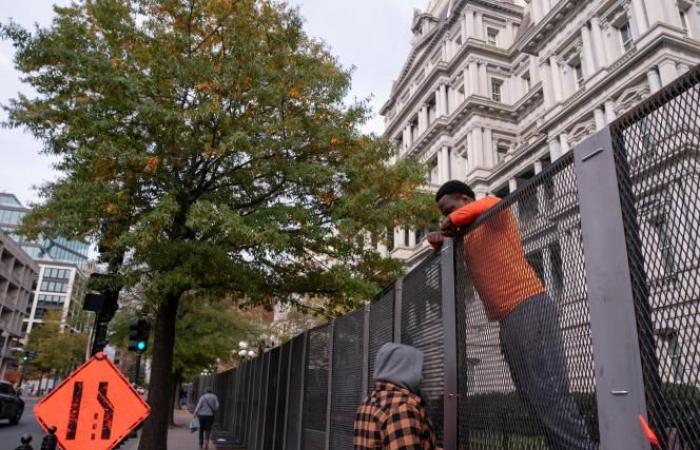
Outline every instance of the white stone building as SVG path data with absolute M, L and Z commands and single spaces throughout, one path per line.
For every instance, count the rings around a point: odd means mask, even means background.
M 430 166 L 430 188 L 434 190 L 445 180 L 458 179 L 468 181 L 479 197 L 487 194 L 506 195 L 584 139 L 700 61 L 700 10 L 697 3 L 684 0 L 499 0 L 431 0 L 425 12 L 415 11 L 412 27 L 414 35 L 410 55 L 393 85 L 391 96 L 381 110 L 386 126 L 385 134 L 398 144 L 400 158 L 409 157 L 424 161 Z M 422 258 L 427 250 L 424 231 L 396 229 L 388 250 L 392 256 L 406 260 L 411 265 Z
M 386 135 L 397 143 L 399 158 L 415 158 L 428 164 L 430 191 L 449 179 L 465 180 L 480 197 L 491 193 L 505 197 L 583 140 L 700 62 L 700 2 L 681 0 L 431 0 L 425 12 L 414 12 L 412 49 L 381 112 L 385 116 Z M 686 314 L 682 321 L 662 308 L 699 308 L 694 286 L 700 271 L 695 253 L 684 250 L 690 238 L 685 223 L 700 223 L 700 209 L 672 202 L 658 203 L 662 191 L 652 183 L 636 183 L 635 188 L 645 204 L 638 205 L 645 264 L 656 264 L 657 279 L 650 280 L 657 348 L 665 382 L 700 383 L 696 376 L 700 368 L 698 315 Z M 592 392 L 593 356 L 585 354 L 590 333 L 586 303 L 580 230 L 575 212 L 576 194 L 552 183 L 539 188 L 536 196 L 524 197 L 514 210 L 520 222 L 526 254 L 546 282 L 548 292 L 557 299 L 574 391 Z M 507 378 L 498 340 L 497 324 L 488 323 L 476 295 L 466 300 L 466 315 L 471 318 L 467 327 L 467 354 L 471 392 L 511 391 L 514 387 Z M 396 229 L 385 251 L 413 266 L 430 251 L 425 241 L 426 230 Z M 698 142 L 671 129 L 653 145 L 659 160 L 684 149 L 666 149 L 675 142 Z M 684 176 L 681 190 L 697 196 L 696 176 Z M 664 196 L 679 199 L 678 188 L 670 186 Z M 684 133 L 700 132 L 692 123 Z M 679 279 L 686 279 L 685 289 L 678 291 Z M 638 177 L 639 167 L 632 166 L 632 177 Z

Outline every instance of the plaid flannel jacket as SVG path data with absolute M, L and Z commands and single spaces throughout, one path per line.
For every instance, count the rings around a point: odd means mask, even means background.
M 391 383 L 379 381 L 375 383 L 374 390 L 359 407 L 354 426 L 354 450 L 439 450 L 436 446 L 435 435 L 426 413 L 425 404 L 421 397 Z

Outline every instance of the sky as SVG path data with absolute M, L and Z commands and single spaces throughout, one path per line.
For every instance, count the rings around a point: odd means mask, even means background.
M 377 113 L 382 104 L 388 99 L 392 82 L 398 74 L 409 52 L 411 35 L 410 28 L 414 8 L 425 9 L 429 0 L 288 0 L 291 5 L 298 6 L 305 21 L 305 29 L 309 35 L 322 39 L 345 68 L 354 67 L 352 92 L 349 97 L 360 99 L 370 98 L 376 116 L 366 126 L 367 131 L 382 133 L 384 123 Z M 0 128 L 0 192 L 13 192 L 23 203 L 28 204 L 39 200 L 35 187 L 56 178 L 57 174 L 52 167 L 52 159 L 48 156 L 40 154 L 43 145 L 24 130 Z M 26 27 L 32 27 L 35 22 L 44 27 L 50 24 L 53 15 L 52 4 L 67 5 L 71 0 L 33 0 L 15 1 L 3 0 L 0 9 L 0 22 L 6 22 L 10 18 Z M 13 48 L 6 41 L 0 41 L 0 105 L 5 105 L 20 92 L 30 95 L 32 91 L 21 82 L 13 64 Z M 0 110 L 0 122 L 6 121 L 6 113 Z

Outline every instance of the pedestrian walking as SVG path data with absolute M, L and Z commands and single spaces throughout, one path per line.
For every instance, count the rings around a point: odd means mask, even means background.
M 56 450 L 58 443 L 56 433 L 57 429 L 54 425 L 48 428 L 49 434 L 44 437 L 41 445 L 40 450 Z
M 33 447 L 31 446 L 32 436 L 28 434 L 26 434 L 21 437 L 21 445 L 15 448 L 15 450 L 33 450 Z
M 490 219 L 464 236 L 464 258 L 471 280 L 483 303 L 488 321 L 499 321 L 501 349 L 509 368 L 517 391 L 538 417 L 545 430 L 548 447 L 553 450 L 593 450 L 597 448 L 589 435 L 586 423 L 570 392 L 567 364 L 556 304 L 546 291 L 542 281 L 527 260 L 522 244 L 517 220 L 508 207 L 494 213 Z M 445 217 L 440 231 L 428 234 L 428 241 L 436 250 L 441 247 L 445 236 L 457 236 L 460 230 L 475 222 L 479 217 L 499 204 L 500 198 L 490 196 L 477 200 L 468 185 L 460 181 L 449 181 L 440 188 L 436 196 L 437 205 Z
M 354 450 L 438 450 L 435 434 L 427 415 L 426 405 L 419 392 L 422 375 L 424 357 L 422 352 L 407 345 L 388 343 L 380 348 L 375 359 L 374 387 L 370 394 L 359 407 L 354 425 Z
M 206 388 L 204 393 L 200 398 L 194 411 L 194 414 L 197 418 L 199 422 L 199 449 L 208 449 L 212 429 L 216 413 L 219 408 L 219 402 L 217 397 L 213 392 L 211 388 Z

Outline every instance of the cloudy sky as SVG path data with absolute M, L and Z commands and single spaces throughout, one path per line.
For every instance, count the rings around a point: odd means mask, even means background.
M 425 9 L 429 0 L 288 0 L 291 4 L 299 7 L 306 21 L 306 30 L 311 35 L 323 39 L 345 67 L 355 66 L 352 97 L 363 98 L 371 97 L 376 112 L 387 98 L 392 81 L 398 73 L 410 48 L 410 25 L 414 8 Z M 41 144 L 24 131 L 0 129 L 0 191 L 15 193 L 25 204 L 38 200 L 33 187 L 56 177 L 50 158 L 40 154 Z M 11 18 L 23 25 L 30 27 L 35 23 L 50 25 L 53 4 L 66 5 L 71 0 L 35 0 L 13 1 L 3 0 L 0 9 L 0 21 L 4 22 Z M 26 86 L 22 85 L 12 63 L 13 49 L 7 42 L 0 41 L 0 104 L 5 104 L 19 92 L 31 93 Z M 382 119 L 376 116 L 367 127 L 370 131 L 382 132 Z M 6 116 L 3 110 L 0 114 L 0 121 L 4 121 Z

